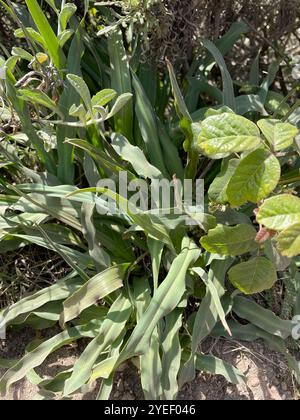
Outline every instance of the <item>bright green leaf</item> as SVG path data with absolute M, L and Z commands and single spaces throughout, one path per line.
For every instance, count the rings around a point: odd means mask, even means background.
M 200 152 L 212 158 L 217 159 L 223 158 L 229 156 L 233 153 L 237 153 L 247 151 L 255 148 L 259 146 L 261 142 L 259 130 L 255 124 L 243 117 L 230 113 L 222 113 L 222 114 L 209 117 L 202 122 L 200 134 L 197 140 L 197 146 Z
M 249 201 L 257 203 L 269 195 L 276 187 L 280 179 L 281 169 L 278 159 L 267 151 L 263 149 L 258 149 L 248 154 L 245 158 L 243 158 L 240 162 L 228 185 L 227 192 L 228 200 L 233 206 L 238 207 Z
M 234 227 L 230 227 L 222 225 L 218 225 L 215 229 L 209 231 L 208 235 L 201 238 L 201 245 L 208 251 L 215 254 L 219 254 L 223 255 L 234 256 L 240 255 L 254 250 L 257 246 L 255 239 L 257 233 L 255 229 L 250 225 L 245 224 L 241 224 Z

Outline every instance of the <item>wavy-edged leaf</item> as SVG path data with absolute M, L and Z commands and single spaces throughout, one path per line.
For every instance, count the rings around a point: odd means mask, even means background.
M 32 351 L 30 351 L 2 376 L 0 383 L 0 390 L 2 393 L 6 393 L 11 385 L 22 379 L 34 368 L 40 366 L 51 353 L 64 346 L 84 337 L 94 338 L 96 332 L 92 324 L 89 325 L 74 327 L 59 334 L 50 339 L 45 341 Z
M 160 340 L 158 330 L 155 326 L 151 339 L 149 347 L 145 353 L 140 356 L 141 376 L 141 382 L 144 394 L 146 400 L 159 400 L 162 393 L 162 387 L 161 380 L 163 371 L 162 370 L 162 363 L 160 355 Z M 134 285 L 134 300 L 136 304 L 137 312 L 137 324 L 146 311 L 151 300 L 151 293 L 149 284 L 147 278 L 136 278 Z
M 182 352 L 179 332 L 182 325 L 183 308 L 177 308 L 168 315 L 165 319 L 165 327 L 162 345 L 162 366 L 163 374 L 161 380 L 162 384 L 163 398 L 166 400 L 175 400 L 177 396 L 179 389 L 178 377 L 180 369 Z
M 34 311 L 40 308 L 46 304 L 50 302 L 60 301 L 61 300 L 66 299 L 78 289 L 82 286 L 83 280 L 78 277 L 76 273 L 73 273 L 64 279 L 59 281 L 55 284 L 42 290 L 37 292 L 31 296 L 26 297 L 2 311 L 1 315 L 3 319 L 0 324 L 0 329 L 4 325 L 8 325 L 17 318 L 32 311 Z
M 208 287 L 207 286 L 206 294 L 203 299 L 197 312 L 193 327 L 192 336 L 192 341 L 190 358 L 185 363 L 182 367 L 179 378 L 179 382 L 180 386 L 195 379 L 196 371 L 196 364 L 198 348 L 201 343 L 211 332 L 217 324 L 219 317 L 214 300 Z M 225 295 L 225 279 L 226 273 L 232 262 L 232 258 L 228 258 L 225 260 L 214 260 L 211 265 L 208 275 L 209 280 L 212 282 L 217 291 L 217 293 L 220 299 Z
M 182 243 L 182 251 L 174 260 L 167 276 L 156 291 L 146 311 L 139 321 L 120 356 L 118 363 L 121 363 L 137 354 L 144 353 L 148 348 L 152 333 L 159 321 L 175 309 L 181 300 L 186 288 L 186 273 L 189 268 L 198 258 L 200 254 L 200 250 L 196 246 L 190 239 L 185 237 Z
M 152 217 L 150 213 L 141 212 L 131 203 L 123 197 L 116 193 L 110 190 L 103 188 L 99 188 L 89 188 L 75 191 L 67 196 L 70 198 L 77 195 L 76 194 L 84 192 L 99 193 L 115 201 L 119 209 L 125 212 L 133 221 L 133 222 L 139 226 L 145 231 L 146 235 L 150 235 L 158 240 L 162 241 L 166 244 L 172 249 L 174 249 L 174 246 L 170 237 L 169 232 L 167 228 L 163 223 L 159 223 L 159 219 L 155 222 L 155 217 Z

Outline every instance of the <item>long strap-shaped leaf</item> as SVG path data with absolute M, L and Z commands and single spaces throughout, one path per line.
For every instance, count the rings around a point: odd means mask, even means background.
M 59 44 L 58 40 L 45 15 L 36 0 L 26 0 L 26 3 L 34 22 L 43 38 L 47 47 L 49 55 L 51 58 L 55 66 L 60 70 L 64 68 L 66 63 L 66 59 L 62 50 Z
M 233 84 L 230 74 L 228 70 L 224 59 L 221 53 L 217 47 L 210 41 L 202 38 L 201 42 L 204 47 L 212 54 L 215 60 L 219 66 L 221 71 L 223 82 L 223 104 L 235 111 L 236 107 L 234 91 Z
M 151 338 L 150 345 L 146 353 L 140 357 L 141 375 L 141 382 L 144 394 L 146 400 L 159 400 L 162 393 L 161 379 L 162 377 L 162 365 L 160 355 L 160 340 L 158 327 L 156 325 Z M 134 301 L 136 302 L 137 312 L 137 323 L 145 312 L 151 300 L 151 296 L 150 287 L 147 278 L 137 278 L 134 283 Z
M 132 92 L 131 78 L 130 74 L 129 63 L 123 43 L 122 34 L 121 30 L 117 30 L 112 32 L 108 38 L 108 48 L 111 65 L 111 86 L 119 95 Z M 128 103 L 115 117 L 115 131 L 122 134 L 131 142 L 133 142 L 133 108 L 132 103 Z
M 182 252 L 178 255 L 173 262 L 168 275 L 156 291 L 149 305 L 147 310 L 141 318 L 131 336 L 125 348 L 121 354 L 118 363 L 121 363 L 135 355 L 142 354 L 147 350 L 154 329 L 160 320 L 174 310 L 180 302 L 186 290 L 186 284 L 185 280 L 187 271 L 193 262 L 197 260 L 200 254 L 200 250 L 196 246 L 189 238 L 185 237 L 182 243 Z
M 64 326 L 67 322 L 76 318 L 85 309 L 91 306 L 101 299 L 110 294 L 114 291 L 122 287 L 123 287 L 123 280 L 127 271 L 129 264 L 121 264 L 123 265 L 113 266 L 99 274 L 98 274 L 88 281 L 77 291 L 64 302 L 64 309 L 61 318 L 61 325 Z
M 44 361 L 51 353 L 65 345 L 84 337 L 88 337 L 93 338 L 95 335 L 92 325 L 85 325 L 72 328 L 63 332 L 44 342 L 36 348 L 28 353 L 10 369 L 4 374 L 0 381 L 0 392 L 4 394 L 6 393 L 11 385 L 24 378 L 30 371 L 44 362 Z
M 196 354 L 200 343 L 208 336 L 215 326 L 219 317 L 214 298 L 213 297 L 209 288 L 207 288 L 207 292 L 205 297 L 202 301 L 199 310 L 198 310 L 194 324 L 192 338 L 192 350 L 190 358 L 183 366 L 180 375 L 180 383 L 181 387 L 185 383 L 191 381 L 195 378 L 195 372 Z M 225 294 L 224 284 L 226 272 L 232 263 L 232 259 L 220 260 L 213 261 L 209 273 L 209 278 L 216 290 L 217 295 L 221 298 Z
M 115 342 L 122 333 L 132 311 L 131 301 L 126 297 L 120 294 L 120 297 L 115 301 L 102 325 L 99 333 L 95 339 L 88 345 L 76 363 L 74 367 L 72 375 L 66 382 L 64 392 L 65 395 L 69 395 L 78 389 L 90 379 L 93 367 L 101 353 L 107 349 L 113 342 Z M 114 362 L 111 366 L 111 370 L 113 370 Z

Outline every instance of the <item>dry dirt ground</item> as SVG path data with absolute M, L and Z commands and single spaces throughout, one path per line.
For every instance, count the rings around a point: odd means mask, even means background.
M 285 400 L 300 399 L 299 388 L 297 388 L 282 356 L 269 350 L 260 342 L 253 343 L 231 342 L 223 340 L 209 342 L 207 348 L 210 353 L 231 363 L 247 376 L 248 384 L 237 386 L 229 384 L 222 376 L 213 376 L 200 373 L 195 381 L 185 386 L 180 392 L 178 398 L 180 400 Z M 115 400 L 139 400 L 144 399 L 137 372 L 133 365 L 127 365 L 118 372 L 111 398 Z M 70 346 L 51 355 L 46 361 L 43 366 L 37 369 L 37 373 L 43 377 L 47 378 L 71 367 L 82 350 L 78 347 Z M 14 334 L 10 334 L 7 341 L 0 343 L 0 356 L 5 358 L 20 357 L 29 341 L 33 338 L 31 331 L 25 330 Z M 0 397 L 0 400 L 31 400 L 36 398 L 37 388 L 25 379 L 20 382 L 4 397 Z M 93 399 L 98 389 L 92 389 L 90 393 L 74 395 L 73 400 Z M 0 376 L 5 372 L 0 368 Z

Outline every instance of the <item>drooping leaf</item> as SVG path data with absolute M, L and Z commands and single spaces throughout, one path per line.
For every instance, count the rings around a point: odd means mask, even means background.
M 72 16 L 76 13 L 77 9 L 77 6 L 73 3 L 66 3 L 62 9 L 59 15 L 59 20 L 61 31 L 64 31 L 66 28 L 68 23 Z
M 277 276 L 276 269 L 274 265 L 271 261 L 264 257 L 257 257 L 251 260 L 236 265 L 230 269 L 228 273 L 229 279 L 233 285 L 244 293 L 248 295 L 261 292 L 269 289 L 274 285 L 277 280 Z
M 161 178 L 162 176 L 161 172 L 154 166 L 149 163 L 146 158 L 142 150 L 128 142 L 127 139 L 120 134 L 112 134 L 112 145 L 120 157 L 129 162 L 132 166 L 138 175 L 142 176 L 142 177 L 151 179 L 156 178 Z
M 20 98 L 26 101 L 28 101 L 34 104 L 43 106 L 44 107 L 48 108 L 54 112 L 61 116 L 61 112 L 59 108 L 53 100 L 47 95 L 43 92 L 37 89 L 30 88 L 32 89 L 20 89 L 17 91 Z
M 259 146 L 261 142 L 259 130 L 255 124 L 243 117 L 230 113 L 222 113 L 222 114 L 209 117 L 202 122 L 200 127 L 201 129 L 197 141 L 197 147 L 201 153 L 215 159 L 223 158 L 235 153 L 239 153 L 253 149 Z
M 234 227 L 230 227 L 222 225 L 218 225 L 215 229 L 210 230 L 207 236 L 202 237 L 200 242 L 203 247 L 208 251 L 212 253 L 231 256 L 235 256 L 243 254 L 251 251 L 257 248 L 258 244 L 254 241 L 257 233 L 253 226 L 245 224 L 241 224 Z
M 222 54 L 216 45 L 215 45 L 210 41 L 206 39 L 202 39 L 201 42 L 204 47 L 210 52 L 219 66 L 221 71 L 223 84 L 223 105 L 226 105 L 234 111 L 236 107 L 234 91 L 233 84 L 231 77 Z
M 0 381 L 0 392 L 5 393 L 8 391 L 10 386 L 22 379 L 34 368 L 41 365 L 48 356 L 54 351 L 65 345 L 84 337 L 88 337 L 92 338 L 96 335 L 92 325 L 85 325 L 72 328 L 63 332 L 44 342 L 32 351 L 30 351 L 3 375 Z
M 295 324 L 291 321 L 282 319 L 274 314 L 271 310 L 263 308 L 262 306 L 253 301 L 241 296 L 236 296 L 234 299 L 233 310 L 237 315 L 243 319 L 245 319 L 263 330 L 275 336 L 281 337 L 283 339 L 287 339 L 292 333 L 293 328 Z
M 249 201 L 257 203 L 269 195 L 276 187 L 280 179 L 281 171 L 280 163 L 276 157 L 263 149 L 259 148 L 249 154 L 241 160 L 228 184 L 227 193 L 228 199 L 231 205 L 238 207 Z

